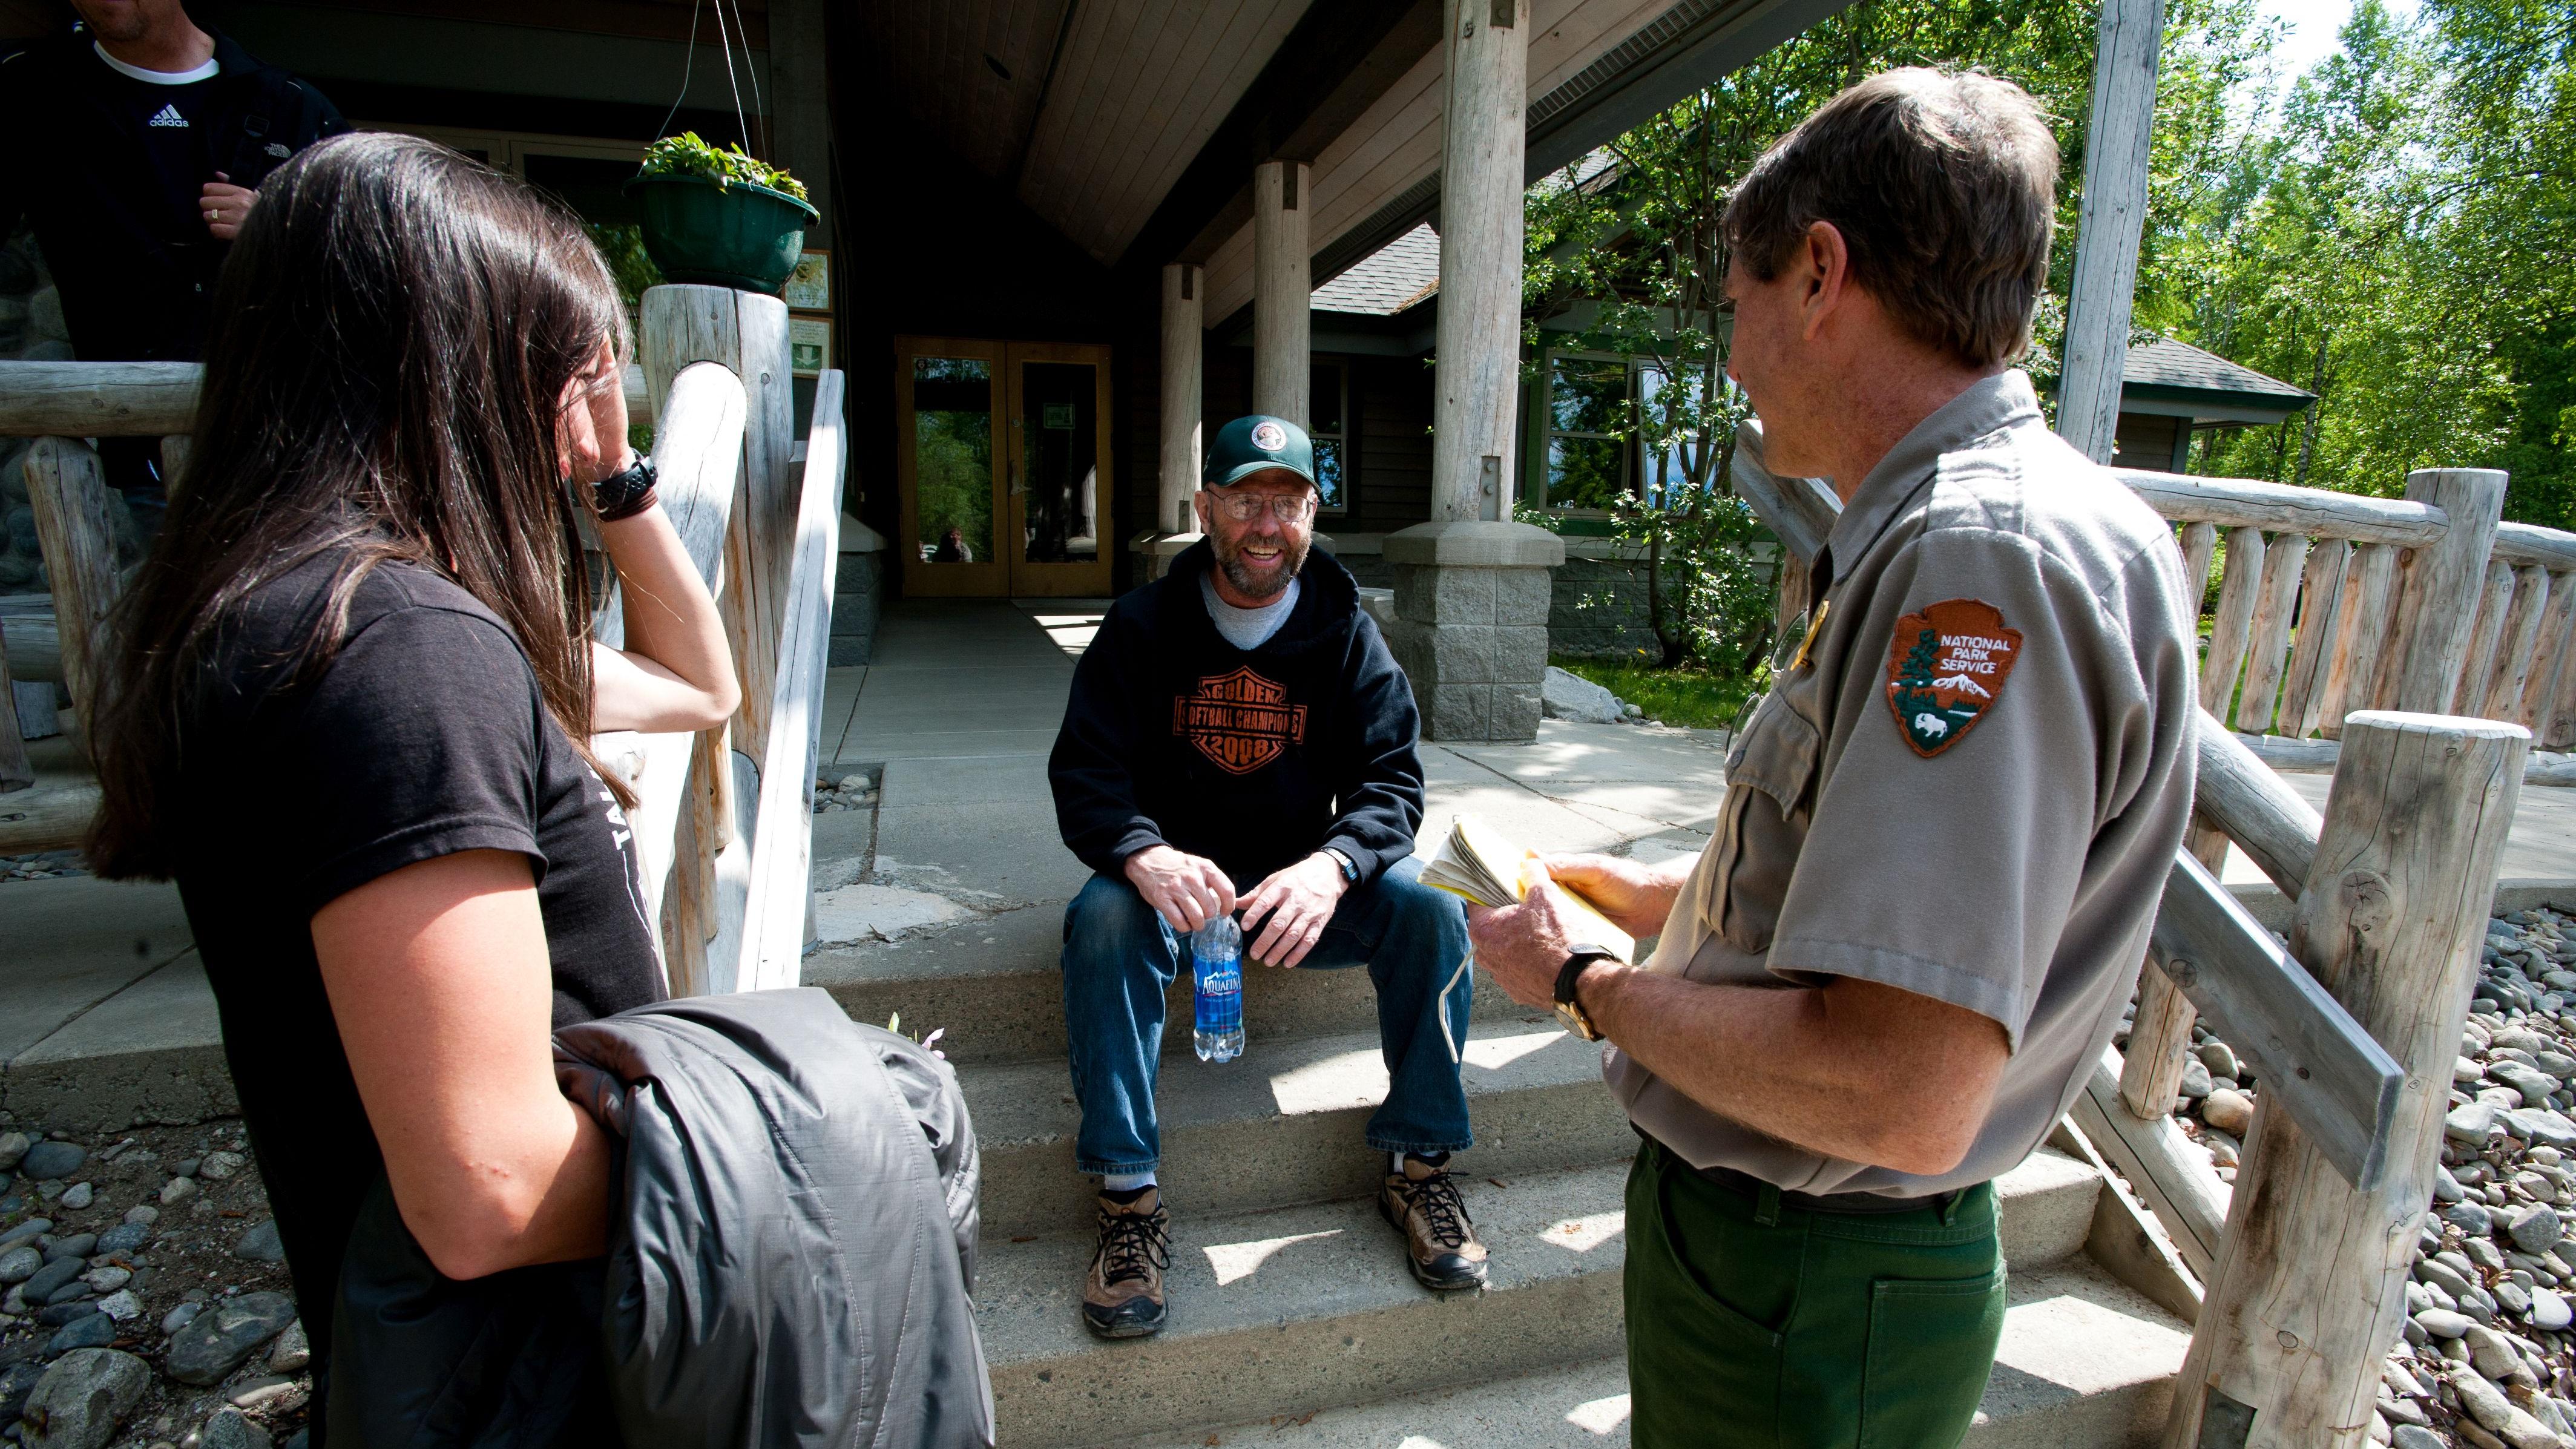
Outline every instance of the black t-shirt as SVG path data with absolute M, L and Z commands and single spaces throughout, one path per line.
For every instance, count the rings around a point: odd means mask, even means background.
M 179 84 L 162 84 L 117 70 L 84 31 L 0 56 L 0 173 L 0 242 L 28 219 L 57 285 L 74 348 L 84 360 L 195 360 L 201 354 L 214 278 L 229 245 L 213 238 L 202 215 L 201 188 L 221 170 L 232 184 L 253 188 L 303 146 L 348 128 L 325 97 L 281 70 L 261 63 L 228 37 L 214 34 L 215 76 Z
M 653 1002 L 663 995 L 655 938 L 643 914 L 628 825 L 615 800 L 546 712 L 534 672 L 504 623 L 458 585 L 420 566 L 380 565 L 355 587 L 341 649 L 318 681 L 292 684 L 293 662 L 323 608 L 344 551 L 325 552 L 253 594 L 219 635 L 197 703 L 182 726 L 182 771 L 172 805 L 175 877 L 220 1011 L 227 1056 L 312 1340 L 327 1345 L 343 1254 L 362 1198 L 383 1167 L 319 975 L 309 927 L 315 910 L 352 889 L 408 865 L 459 851 L 496 848 L 525 854 L 535 871 L 552 972 L 555 1027 Z
M 200 78 L 184 82 L 138 78 L 100 58 L 106 74 L 98 80 L 101 105 L 130 127 L 140 143 L 142 173 L 151 179 L 151 192 L 134 197 L 146 227 L 166 245 L 207 243 L 201 189 L 220 167 L 212 154 L 211 101 L 219 68 L 211 61 Z

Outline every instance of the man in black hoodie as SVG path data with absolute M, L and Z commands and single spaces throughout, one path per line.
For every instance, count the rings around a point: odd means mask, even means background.
M 318 90 L 191 20 L 180 0 L 72 0 L 82 22 L 73 32 L 0 57 L 0 242 L 27 220 L 58 290 L 75 354 L 82 361 L 197 361 L 201 356 L 215 275 L 267 175 L 299 149 L 349 128 Z M 146 533 L 156 528 L 166 497 L 154 438 L 102 439 L 108 482 L 122 491 Z
M 1211 446 L 1196 503 L 1205 538 L 1175 558 L 1167 576 L 1120 599 L 1081 661 L 1049 770 L 1065 843 L 1097 873 L 1068 909 L 1063 966 L 1072 1076 L 1082 1112 L 1077 1169 L 1101 1176 L 1099 1240 L 1083 1294 L 1085 1325 L 1105 1338 L 1147 1335 L 1162 1327 L 1169 1219 L 1155 1177 L 1160 1144 L 1153 1100 L 1167 989 L 1188 953 L 1187 935 L 1220 914 L 1241 913 L 1248 960 L 1284 967 L 1368 967 L 1378 993 L 1381 1042 L 1392 1086 L 1365 1131 L 1369 1147 L 1387 1155 L 1380 1210 L 1405 1238 L 1414 1276 L 1433 1290 L 1479 1287 L 1487 1270 L 1447 1157 L 1471 1143 L 1459 1062 L 1472 992 L 1461 903 L 1420 883 L 1411 852 L 1423 798 L 1415 701 L 1347 572 L 1327 554 L 1308 554 L 1315 497 L 1311 441 L 1294 422 L 1256 414 L 1229 423 Z

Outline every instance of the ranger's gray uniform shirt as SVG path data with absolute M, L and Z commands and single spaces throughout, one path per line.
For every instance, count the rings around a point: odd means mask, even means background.
M 1834 525 L 1816 565 L 1816 589 L 1829 604 L 1803 666 L 1785 670 L 1734 746 L 1717 830 L 1676 902 L 1647 968 L 1702 982 L 1774 987 L 1856 977 L 1944 1001 L 2000 1022 L 2011 1046 L 1989 1117 L 1962 1163 L 1932 1178 L 1816 1155 L 1704 1109 L 1613 1047 L 1604 1074 L 1637 1125 L 1698 1167 L 1731 1167 L 1791 1191 L 1916 1197 L 1982 1183 L 2022 1161 L 2067 1108 L 2111 1036 L 2133 988 L 2193 795 L 2196 604 L 2168 525 L 2111 476 L 2047 431 L 2026 375 L 2013 371 L 1982 381 L 1922 422 L 1872 470 Z

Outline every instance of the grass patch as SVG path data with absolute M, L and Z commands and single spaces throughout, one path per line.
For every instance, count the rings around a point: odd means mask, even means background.
M 1668 669 L 1612 660 L 1552 656 L 1551 663 L 1600 686 L 1641 708 L 1647 717 L 1669 725 L 1702 728 L 1727 727 L 1756 687 L 1751 678 L 1719 676 L 1692 666 Z

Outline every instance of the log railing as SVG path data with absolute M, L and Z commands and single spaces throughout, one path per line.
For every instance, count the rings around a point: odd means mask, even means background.
M 845 459 L 842 374 L 827 371 L 818 382 L 811 431 L 800 450 L 793 436 L 785 306 L 776 297 L 676 285 L 646 292 L 638 360 L 626 373 L 630 414 L 657 424 L 658 495 L 724 615 L 745 702 L 727 727 L 695 735 L 604 734 L 593 741 L 602 760 L 640 793 L 631 819 L 649 907 L 658 914 L 670 987 L 683 994 L 796 984 L 807 910 L 812 797 Z M 195 364 L 0 362 L 0 435 L 37 437 L 25 464 L 54 602 L 53 628 L 17 615 L 0 622 L 0 675 L 61 681 L 77 703 L 87 700 L 101 622 L 118 589 L 106 486 L 89 438 L 161 436 L 165 461 L 182 460 L 201 371 Z M 0 706 L 0 816 L 0 855 L 77 846 L 96 808 L 96 787 L 81 780 L 31 781 L 14 711 Z M 594 621 L 605 642 L 620 643 L 621 617 L 612 591 Z
M 2451 1073 L 2531 733 L 2519 723 L 2442 715 L 2439 704 L 2410 713 L 2355 708 L 2336 717 L 2341 743 L 2327 812 L 2320 818 L 2206 707 L 2197 718 L 2194 841 L 2178 855 L 2160 903 L 2128 1056 L 2108 1049 L 2069 1114 L 2082 1136 L 2131 1182 L 2206 1288 L 2163 1442 L 2167 1449 L 2363 1444 L 2382 1360 L 2402 1328 L 2404 1286 L 2429 1206 Z M 2501 475 L 2416 477 L 2404 504 L 2234 483 L 2195 494 L 2192 479 L 2123 474 L 2161 512 L 2186 522 L 2178 547 L 2205 572 L 2220 523 L 2256 537 L 2230 546 L 2229 569 L 2241 662 L 2312 585 L 2320 617 L 2388 619 L 2400 643 L 2351 651 L 2369 668 L 2344 670 L 2349 700 L 2454 698 L 2475 684 L 2500 698 L 2494 663 L 2517 632 L 2548 632 L 2513 620 L 2517 581 L 2503 590 L 2483 675 L 2471 668 L 2480 629 L 2452 614 L 2469 578 L 2491 599 L 2490 552 L 2509 568 L 2548 567 L 2564 534 L 2453 527 L 2452 520 L 2501 494 Z M 2171 1097 L 2139 1064 L 2176 1055 L 2199 1011 L 2257 1070 L 2262 1087 L 2232 1194 L 2170 1117 Z M 1758 425 L 1747 425 L 1734 458 L 1734 488 L 1801 559 L 1827 536 L 1838 505 L 1819 482 L 1775 477 L 1764 470 Z M 2402 592 L 2392 553 L 2373 616 L 2357 616 L 2336 596 L 2356 560 L 2312 570 L 2307 543 L 2325 529 L 2341 549 L 2412 548 Z M 2213 877 L 2232 843 L 2296 902 L 2288 942 L 2276 942 Z M 2332 673 L 2322 641 L 2302 687 Z M 2273 552 L 2265 530 L 2299 541 Z
M 2188 579 L 2200 588 L 2223 538 L 2224 564 L 2201 674 L 2202 705 L 2242 733 L 2296 740 L 2339 737 L 2343 717 L 2359 709 L 2398 708 L 2496 719 L 2523 725 L 2545 749 L 2565 749 L 2576 739 L 2576 534 L 2499 520 L 2506 478 L 2494 470 L 2430 469 L 2410 475 L 2404 500 L 2371 498 L 2257 481 L 2120 470 L 2116 474 L 2164 517 L 2179 524 Z

